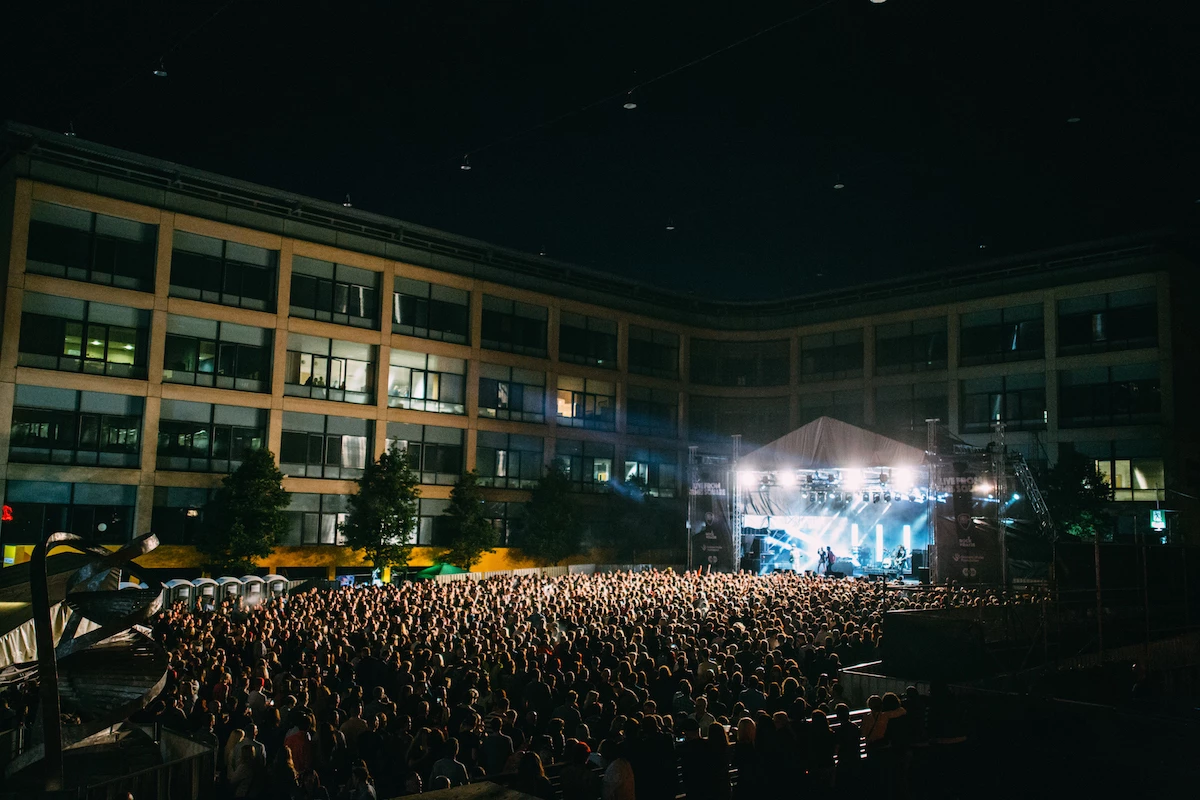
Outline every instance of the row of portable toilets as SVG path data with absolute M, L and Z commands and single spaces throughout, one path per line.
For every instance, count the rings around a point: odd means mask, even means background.
M 166 604 L 182 602 L 192 605 L 199 601 L 207 605 L 217 605 L 223 600 L 241 597 L 247 605 L 252 605 L 264 600 L 286 595 L 289 584 L 288 579 L 275 573 L 264 576 L 247 575 L 240 577 L 200 578 L 192 580 L 174 579 L 164 583 Z

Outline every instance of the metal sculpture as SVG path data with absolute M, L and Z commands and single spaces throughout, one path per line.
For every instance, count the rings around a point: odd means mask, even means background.
M 38 655 L 37 664 L 41 711 L 41 742 L 35 742 L 9 764 L 5 773 L 11 775 L 44 758 L 44 788 L 49 792 L 63 789 L 63 751 L 118 723 L 144 707 L 160 693 L 167 679 L 168 656 L 163 648 L 134 626 L 148 622 L 163 606 L 163 584 L 139 567 L 138 571 L 150 588 L 117 590 L 119 568 L 158 547 L 158 538 L 149 533 L 112 552 L 71 533 L 54 533 L 34 549 L 29 564 L 32 611 Z M 47 560 L 51 549 L 65 545 L 93 557 L 66 579 L 63 600 L 71 611 L 59 642 L 55 647 Z M 79 724 L 64 726 L 61 719 L 64 703 L 82 720 Z M 76 636 L 84 618 L 98 627 Z

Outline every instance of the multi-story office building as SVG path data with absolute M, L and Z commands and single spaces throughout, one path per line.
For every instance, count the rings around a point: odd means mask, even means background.
M 1094 244 L 841 291 L 756 303 L 698 299 L 352 209 L 21 126 L 8 125 L 0 181 L 0 252 L 6 253 L 0 373 L 0 486 L 12 516 L 0 529 L 4 545 L 29 545 L 52 530 L 67 529 L 110 544 L 151 529 L 167 544 L 160 557 L 185 567 L 196 562 L 186 546 L 201 533 L 206 499 L 249 446 L 276 452 L 291 496 L 289 537 L 271 567 L 350 565 L 336 529 L 365 462 L 400 442 L 422 477 L 420 544 L 431 544 L 455 477 L 473 467 L 488 490 L 490 515 L 508 536 L 544 466 L 558 459 L 582 494 L 638 475 L 655 495 L 683 497 L 688 446 L 726 454 L 731 434 L 742 434 L 744 452 L 824 414 L 899 437 L 924 436 L 925 419 L 938 418 L 969 443 L 987 443 L 997 420 L 1005 422 L 1007 443 L 1033 460 L 1053 462 L 1067 446 L 1094 458 L 1111 480 L 1124 517 L 1122 534 L 1145 527 L 1150 507 L 1178 509 L 1198 490 L 1195 426 L 1185 408 L 1196 377 L 1189 364 L 1196 316 L 1182 298 L 1194 296 L 1190 261 L 1155 239 Z

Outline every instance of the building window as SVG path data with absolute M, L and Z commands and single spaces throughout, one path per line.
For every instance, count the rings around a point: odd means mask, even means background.
M 144 379 L 147 375 L 147 364 L 150 312 L 65 297 L 26 292 L 23 296 L 18 362 L 22 366 L 109 376 Z
M 613 478 L 614 448 L 610 443 L 557 439 L 556 444 L 555 462 L 567 477 L 575 491 L 594 493 L 609 491 L 609 483 Z
M 374 422 L 369 420 L 284 411 L 282 418 L 282 433 L 279 458 L 281 471 L 286 475 L 294 477 L 356 479 L 361 476 L 367 462 L 372 460 Z
M 544 307 L 492 296 L 483 295 L 481 346 L 488 349 L 542 357 L 547 356 L 547 338 L 548 310 Z
M 615 409 L 616 405 L 615 386 L 614 382 L 563 376 L 558 376 L 557 411 L 558 424 L 563 426 L 601 430 L 615 430 Z
M 782 436 L 789 430 L 790 400 L 787 396 L 759 398 L 732 398 L 691 395 L 689 399 L 688 422 L 689 439 L 704 441 L 722 439 L 729 443 L 728 437 L 737 434 L 742 436 L 742 452 L 748 452 L 751 445 L 765 444 Z
M 988 432 L 996 422 L 1004 422 L 1008 430 L 1038 430 L 1047 427 L 1044 376 L 1040 373 L 971 380 L 962 382 L 962 432 L 967 433 Z
M 220 405 L 163 399 L 161 405 L 157 452 L 157 470 L 172 470 L 229 473 L 241 466 L 245 452 L 265 448 L 267 432 L 267 411 L 262 409 Z
M 944 425 L 948 420 L 948 393 L 946 382 L 932 382 L 912 385 L 908 384 L 878 387 L 876 391 L 875 414 L 875 428 L 884 433 L 894 435 L 912 431 L 926 432 L 928 419 L 939 419 Z
M 1157 365 L 1152 363 L 1114 367 L 1105 367 L 1059 372 L 1059 427 L 1090 427 L 1157 423 L 1160 418 L 1161 396 Z
M 666 498 L 675 497 L 678 489 L 678 466 L 676 454 L 672 452 L 638 448 L 634 448 L 627 452 L 624 464 L 624 483 L 629 484 L 636 481 L 640 484 L 647 495 Z
M 480 367 L 478 416 L 488 418 L 540 423 L 545 422 L 545 373 L 541 372 L 484 363 Z
M 289 504 L 286 510 L 287 527 L 282 544 L 290 546 L 309 546 L 320 545 L 341 546 L 345 544 L 343 529 L 348 511 L 348 496 L 308 493 L 289 493 Z
M 26 263 L 27 272 L 144 291 L 153 291 L 157 245 L 157 226 L 98 214 L 58 205 L 36 201 L 32 205 Z
M 291 316 L 313 319 L 364 328 L 379 329 L 379 273 L 372 271 L 294 255 L 292 269 L 289 312 Z
M 1156 303 L 1156 289 L 1150 288 L 1060 300 L 1058 304 L 1058 350 L 1060 355 L 1068 355 L 1152 347 L 1156 346 L 1158 321 Z
M 396 276 L 394 282 L 392 332 L 400 334 L 461 344 L 469 343 L 470 316 L 468 291 Z
M 846 391 L 807 393 L 800 395 L 800 413 L 799 422 L 802 426 L 823 416 L 833 418 L 854 425 L 862 425 L 864 421 L 864 396 L 862 390 L 844 390 Z
M 464 433 L 463 429 L 409 423 L 389 422 L 387 426 L 387 445 L 389 449 L 395 447 L 405 452 L 408 463 L 420 476 L 421 484 L 453 485 L 464 471 Z
M 928 370 L 939 370 L 947 368 L 947 328 L 945 316 L 927 319 L 881 326 L 876 327 L 875 375 L 886 375 Z
M 154 489 L 152 517 L 152 529 L 162 544 L 179 545 L 196 545 L 204 534 L 205 508 L 214 490 L 201 488 L 167 487 L 159 486 Z
M 1021 306 L 963 314 L 960 323 L 960 362 L 962 366 L 1007 362 L 1042 358 L 1044 354 L 1044 328 L 1043 309 L 1041 303 Z
M 1166 501 L 1164 460 L 1157 458 L 1115 458 L 1096 461 L 1096 468 L 1110 486 L 1113 500 L 1117 502 L 1150 501 Z
M 376 346 L 292 333 L 288 335 L 287 361 L 285 371 L 285 395 L 359 404 L 370 404 L 374 402 L 375 379 L 374 375 Z
M 863 373 L 863 331 L 860 329 L 833 333 L 804 336 L 801 341 L 801 377 L 809 381 L 830 380 L 862 377 Z
M 535 486 L 543 471 L 543 439 L 538 437 L 483 431 L 477 433 L 477 450 L 476 467 L 479 485 L 501 488 L 527 489 Z
M 263 311 L 275 311 L 278 258 L 278 252 L 248 245 L 177 231 L 174 235 L 170 285 L 171 296 Z
M 68 532 L 77 535 L 94 544 L 123 544 L 130 541 L 133 531 L 137 486 L 123 485 L 9 480 L 6 487 L 5 504 L 11 507 L 12 520 L 4 521 L 2 531 L 4 545 L 41 543 L 53 532 Z
M 418 504 L 418 512 L 417 539 L 415 543 L 419 546 L 435 546 L 444 544 L 450 521 L 446 514 L 451 502 L 443 499 L 421 498 Z
M 388 392 L 388 405 L 392 407 L 446 414 L 465 414 L 466 360 L 393 349 L 390 353 Z
M 692 339 L 690 354 L 690 378 L 693 383 L 705 385 L 728 386 L 776 386 L 787 385 L 789 381 L 790 344 L 786 339 L 761 342 L 733 342 L 697 339 Z
M 258 392 L 270 392 L 273 334 L 269 330 L 213 320 L 168 315 L 163 377 L 164 382 Z
M 485 502 L 484 517 L 490 521 L 497 532 L 499 539 L 499 546 L 519 546 L 520 530 L 526 515 L 526 504 L 519 502 Z
M 627 433 L 670 437 L 674 438 L 678 436 L 679 393 L 676 391 L 629 385 L 626 394 L 626 427 Z
M 633 373 L 671 379 L 676 379 L 679 375 L 679 336 L 674 333 L 631 325 L 629 329 L 628 356 L 628 370 Z
M 587 365 L 611 369 L 617 369 L 617 324 L 615 320 L 596 318 L 563 311 L 560 316 L 559 361 Z
M 9 460 L 13 462 L 137 468 L 140 460 L 140 434 L 144 398 L 32 386 L 16 386 L 11 428 Z

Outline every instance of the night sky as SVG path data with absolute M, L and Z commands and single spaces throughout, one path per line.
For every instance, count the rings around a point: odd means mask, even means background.
M 692 2 L 544 0 L 297 3 L 253 0 L 134 3 L 44 1 L 5 11 L 0 38 L 5 79 L 0 116 L 58 131 L 73 123 L 79 137 L 331 201 L 351 195 L 353 206 L 703 296 L 772 297 L 900 276 L 1038 248 L 1161 228 L 1196 229 L 1200 214 L 1200 52 L 1196 11 L 1183 2 L 888 0 Z M 636 110 L 622 109 L 624 90 L 648 82 L 635 92 Z M 161 55 L 168 78 L 152 75 Z M 474 169 L 458 169 L 465 152 Z

